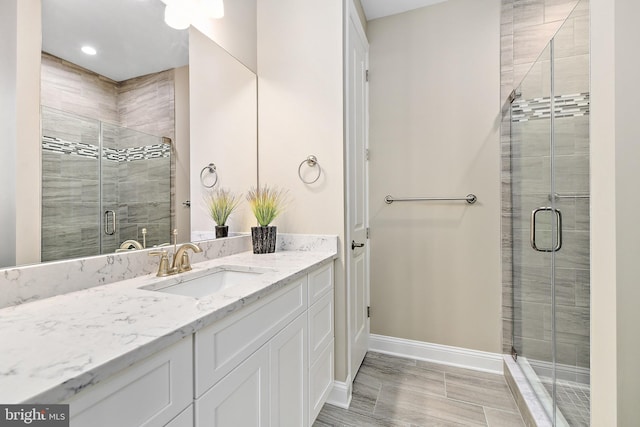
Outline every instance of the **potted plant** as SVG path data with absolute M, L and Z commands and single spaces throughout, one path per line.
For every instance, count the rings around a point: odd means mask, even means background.
M 265 185 L 262 187 L 252 187 L 247 195 L 247 199 L 250 205 L 252 211 L 258 222 L 259 226 L 251 227 L 252 240 L 253 246 L 253 253 L 258 254 L 275 252 L 277 227 L 268 225 L 281 213 L 286 197 L 286 191 Z
M 219 188 L 209 193 L 206 197 L 206 203 L 211 217 L 216 224 L 215 228 L 216 238 L 227 237 L 228 235 L 228 226 L 225 224 L 229 217 L 236 208 L 240 202 L 240 197 L 227 189 Z

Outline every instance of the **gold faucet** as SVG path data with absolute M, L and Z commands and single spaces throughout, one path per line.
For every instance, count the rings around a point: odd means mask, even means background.
M 168 252 L 164 250 L 148 252 L 150 256 L 159 256 L 160 260 L 156 277 L 164 277 L 188 271 L 192 269 L 187 251 L 190 249 L 195 253 L 203 252 L 201 248 L 195 244 L 191 243 L 185 243 L 178 247 L 174 246 L 174 252 L 171 266 L 169 266 Z
M 191 270 L 192 269 L 189 258 L 187 250 L 191 249 L 195 253 L 199 253 L 203 250 L 198 246 L 190 242 L 182 244 L 174 253 L 173 262 L 169 274 L 175 274 Z

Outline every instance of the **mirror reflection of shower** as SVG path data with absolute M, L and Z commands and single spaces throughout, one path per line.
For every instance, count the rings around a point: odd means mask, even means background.
M 146 246 L 160 245 L 169 241 L 171 224 L 171 140 L 43 106 L 42 111 L 42 261 L 47 261 L 108 253 L 123 249 L 130 250 Z

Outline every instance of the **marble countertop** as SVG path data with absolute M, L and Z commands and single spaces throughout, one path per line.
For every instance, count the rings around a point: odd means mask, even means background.
M 193 264 L 193 271 L 165 278 L 148 275 L 53 297 L 0 310 L 0 400 L 3 404 L 18 403 L 37 403 L 50 404 L 64 401 L 86 387 L 99 382 L 131 365 L 272 292 L 283 287 L 317 267 L 330 262 L 337 257 L 336 252 L 282 251 L 271 254 L 256 255 L 246 252 Z M 218 267 L 230 265 L 269 270 L 250 281 L 200 299 L 138 288 L 176 283 L 203 275 Z

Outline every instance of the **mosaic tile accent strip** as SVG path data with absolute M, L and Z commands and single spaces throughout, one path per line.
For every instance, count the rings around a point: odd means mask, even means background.
M 104 148 L 104 158 L 108 160 L 119 162 L 128 162 L 158 158 L 170 158 L 171 148 L 169 144 L 160 143 L 144 146 L 120 149 L 108 148 Z M 100 149 L 96 145 L 62 140 L 54 137 L 43 136 L 42 143 L 42 149 L 48 151 L 68 155 L 98 159 Z
M 60 140 L 62 139 L 47 136 L 43 136 L 42 145 L 43 150 L 69 155 L 85 157 L 97 159 L 99 154 L 99 147 L 95 145 L 83 143 L 66 141 Z
M 551 115 L 551 97 L 540 97 L 542 98 L 524 99 L 516 99 L 512 105 L 512 122 L 524 122 L 532 120 L 548 119 Z M 585 116 L 589 114 L 590 94 L 588 93 L 571 94 L 555 96 L 554 100 L 555 106 L 555 117 L 557 118 Z

